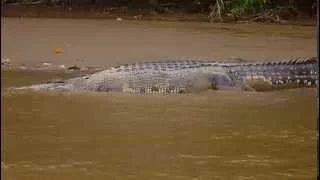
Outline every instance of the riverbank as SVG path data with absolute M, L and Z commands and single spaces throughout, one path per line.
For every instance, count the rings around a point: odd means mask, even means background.
M 210 21 L 208 14 L 204 13 L 197 13 L 169 12 L 158 13 L 152 10 L 144 10 L 128 9 L 128 7 L 92 6 L 94 5 L 74 5 L 71 10 L 66 9 L 61 6 L 52 7 L 45 5 L 4 5 L 2 8 L 2 17 L 25 17 L 36 18 L 56 18 L 83 19 L 106 19 L 113 20 L 120 19 L 125 20 L 148 21 L 162 21 L 185 22 L 205 22 L 209 23 Z M 316 27 L 316 18 L 305 17 L 301 17 L 296 19 L 281 20 L 281 24 L 289 25 L 312 26 Z M 247 23 L 246 21 L 236 20 L 228 16 L 224 18 L 224 22 L 231 23 Z M 270 22 L 264 21 L 263 24 L 270 24 Z M 271 24 L 275 24 L 272 21 Z

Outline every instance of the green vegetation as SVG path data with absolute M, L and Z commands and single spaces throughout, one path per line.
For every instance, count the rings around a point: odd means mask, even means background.
M 272 0 L 215 0 L 209 8 L 210 10 L 209 17 L 212 21 L 217 18 L 223 21 L 223 16 L 227 16 L 235 18 L 239 18 L 244 16 L 248 16 L 255 19 L 252 20 L 263 19 L 268 19 L 276 22 L 280 22 L 280 18 L 295 18 L 298 16 L 304 15 L 315 16 L 317 4 L 315 0 L 308 0 L 303 2 L 295 0 L 276 1 Z

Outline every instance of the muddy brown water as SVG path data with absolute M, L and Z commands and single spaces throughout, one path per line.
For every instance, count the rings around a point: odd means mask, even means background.
M 294 56 L 316 56 L 316 50 L 315 27 L 307 27 L 283 25 L 241 24 L 228 24 L 188 23 L 145 21 L 125 21 L 119 22 L 112 20 L 55 19 L 2 18 L 1 35 L 1 58 L 9 58 L 13 65 L 19 66 L 23 64 L 28 66 L 32 66 L 41 62 L 50 62 L 57 65 L 100 66 L 107 66 L 150 59 L 167 58 L 244 58 L 250 60 L 274 59 L 283 57 Z M 52 52 L 56 48 L 62 48 L 65 52 L 58 55 Z
M 175 96 L 163 95 L 137 96 L 122 94 L 14 93 L 3 89 L 5 87 L 26 85 L 46 80 L 72 76 L 55 72 L 36 72 L 7 70 L 2 73 L 2 151 L 3 157 L 1 164 L 4 179 L 199 179 L 316 179 L 316 107 L 315 88 L 274 91 L 255 94 L 232 91 L 213 91 Z M 312 28 L 254 25 L 209 25 L 198 24 L 148 23 L 120 23 L 108 21 L 81 20 L 5 19 L 2 29 L 2 56 L 11 59 L 13 64 L 17 66 L 21 63 L 31 66 L 46 60 L 58 64 L 107 66 L 148 57 L 170 56 L 175 57 L 218 57 L 242 56 L 252 59 L 260 57 L 272 57 L 294 55 L 316 55 Z M 62 46 L 66 42 L 70 43 L 69 50 L 66 46 L 65 54 L 55 55 L 51 49 L 57 46 Z M 76 61 L 77 58 L 85 58 L 84 62 Z M 279 27 L 281 33 L 273 29 Z M 261 30 L 256 32 L 253 28 Z

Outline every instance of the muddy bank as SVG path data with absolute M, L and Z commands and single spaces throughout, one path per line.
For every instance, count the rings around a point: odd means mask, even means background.
M 129 20 L 135 20 L 139 21 L 143 20 L 148 21 L 168 21 L 199 22 L 210 22 L 209 12 L 184 12 L 180 10 L 173 10 L 166 9 L 164 12 L 158 13 L 151 8 L 129 8 L 126 6 L 118 6 L 120 7 L 109 5 L 95 5 L 81 4 L 73 5 L 72 9 L 68 9 L 63 6 L 55 6 L 51 7 L 44 5 L 4 5 L 2 9 L 2 17 L 22 17 L 45 18 L 59 18 L 82 19 L 110 19 L 114 20 L 118 18 Z M 296 17 L 294 16 L 285 20 L 282 19 L 277 23 L 284 24 L 306 26 L 316 26 L 316 17 L 314 16 L 310 17 L 304 14 L 300 17 Z M 243 23 L 247 19 L 254 19 L 249 17 L 243 17 L 242 20 L 238 20 L 230 16 L 224 15 L 224 22 L 239 23 Z M 264 23 L 276 23 L 273 21 L 270 22 L 270 19 L 266 19 L 261 21 Z M 215 20 L 216 22 L 220 22 L 220 20 Z

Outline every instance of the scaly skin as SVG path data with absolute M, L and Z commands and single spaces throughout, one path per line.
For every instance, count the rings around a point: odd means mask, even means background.
M 16 88 L 17 89 L 46 90 L 57 90 L 77 92 L 108 92 L 112 91 L 142 93 L 177 93 L 190 92 L 194 90 L 203 90 L 213 88 L 220 89 L 226 87 L 241 87 L 245 86 L 247 80 L 259 79 L 270 82 L 270 84 L 280 84 L 297 83 L 300 87 L 315 86 L 318 82 L 318 61 L 314 58 L 292 58 L 288 60 L 278 61 L 249 61 L 239 61 L 228 62 L 193 60 L 167 61 L 149 62 L 128 64 L 115 67 L 83 77 L 79 77 L 60 82 L 56 82 L 45 84 L 34 85 L 26 87 Z

